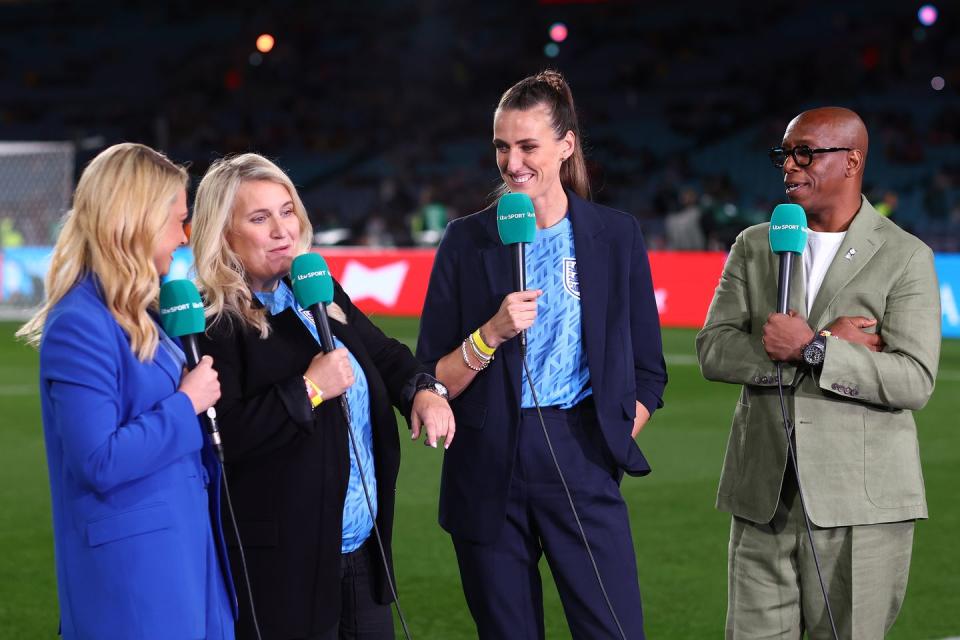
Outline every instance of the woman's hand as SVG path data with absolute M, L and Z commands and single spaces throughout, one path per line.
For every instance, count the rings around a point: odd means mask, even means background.
M 636 400 L 636 414 L 631 433 L 631 437 L 635 439 L 648 421 L 650 417 L 650 413 L 643 404 Z
M 502 343 L 514 337 L 524 330 L 533 325 L 537 315 L 537 299 L 543 292 L 539 289 L 511 293 L 504 298 L 498 311 L 481 329 L 482 338 L 489 347 L 496 348 Z
M 221 390 L 217 372 L 213 367 L 213 359 L 209 356 L 203 356 L 197 366 L 193 370 L 186 372 L 182 379 L 178 390 L 184 393 L 190 400 L 197 415 L 201 414 L 214 405 L 219 399 L 221 395 Z
M 314 357 L 304 375 L 312 381 L 321 391 L 325 401 L 339 396 L 355 383 L 355 379 L 348 355 L 348 351 L 344 348 L 338 348 L 326 354 L 320 353 Z
M 446 400 L 429 390 L 424 390 L 415 394 L 412 405 L 411 418 L 412 439 L 416 440 L 420 436 L 421 425 L 425 428 L 426 434 L 424 444 L 436 448 L 439 439 L 444 437 L 444 448 L 448 449 L 453 441 L 455 432 L 455 422 L 452 410 Z

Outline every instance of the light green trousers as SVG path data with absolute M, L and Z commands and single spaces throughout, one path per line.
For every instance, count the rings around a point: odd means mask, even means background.
M 728 605 L 725 637 L 734 640 L 782 639 L 799 640 L 805 632 L 811 640 L 832 639 L 832 633 L 805 527 L 801 505 L 792 473 L 788 473 L 778 509 L 771 523 L 761 525 L 733 516 L 731 527 L 728 562 Z M 840 639 L 881 640 L 896 619 L 905 595 L 912 550 L 914 521 L 819 529 L 813 524 L 813 537 Z

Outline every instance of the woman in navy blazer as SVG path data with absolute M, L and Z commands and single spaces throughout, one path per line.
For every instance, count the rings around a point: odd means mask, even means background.
M 466 598 L 481 638 L 543 638 L 544 626 L 538 561 L 543 554 L 549 561 L 574 638 L 644 637 L 636 563 L 626 507 L 618 488 L 622 474 L 645 475 L 651 470 L 633 439 L 661 403 L 666 380 L 656 304 L 645 247 L 638 222 L 632 216 L 588 202 L 589 188 L 572 94 L 560 74 L 548 71 L 521 81 L 504 94 L 494 116 L 494 143 L 504 191 L 527 193 L 534 203 L 538 233 L 527 254 L 528 291 L 514 292 L 511 251 L 499 241 L 495 206 L 451 223 L 438 250 L 423 311 L 417 354 L 449 389 L 458 429 L 457 439 L 444 456 L 439 522 L 453 536 Z M 565 476 L 616 616 L 612 616 L 598 583 L 552 459 L 554 453 Z M 554 449 L 548 449 L 524 371 L 516 334 L 528 329 L 528 363 Z
M 61 632 L 66 639 L 232 639 L 236 610 L 219 519 L 219 470 L 196 416 L 214 404 L 221 392 L 210 358 L 185 375 L 183 352 L 159 327 L 155 311 L 160 279 L 169 269 L 174 249 L 185 242 L 187 173 L 162 155 L 143 145 L 120 143 L 99 154 L 83 172 L 52 256 L 46 284 L 47 301 L 18 334 L 39 347 L 41 402 L 51 490 Z

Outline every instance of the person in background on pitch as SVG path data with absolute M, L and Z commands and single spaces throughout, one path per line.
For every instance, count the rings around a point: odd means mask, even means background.
M 590 191 L 573 97 L 561 74 L 547 70 L 519 82 L 504 93 L 494 114 L 494 149 L 505 192 L 528 193 L 534 204 L 538 232 L 526 256 L 527 290 L 515 292 L 511 251 L 499 239 L 495 206 L 451 223 L 437 252 L 422 318 L 417 355 L 435 368 L 437 377 L 449 388 L 459 429 L 456 444 L 444 455 L 439 522 L 452 535 L 466 598 L 481 638 L 543 638 L 544 626 L 539 560 L 545 553 L 555 579 L 574 638 L 621 638 L 621 634 L 600 589 L 540 425 L 516 337 L 527 330 L 529 370 L 559 464 L 571 490 L 610 600 L 627 638 L 644 638 L 636 561 L 626 505 L 618 488 L 623 472 L 643 476 L 651 470 L 634 439 L 661 403 L 666 379 L 657 309 L 642 232 L 635 217 L 589 202 Z
M 701 371 L 707 379 L 742 385 L 721 477 L 716 506 L 733 514 L 729 546 L 727 638 L 800 637 L 805 630 L 811 638 L 831 638 L 832 634 L 804 524 L 798 485 L 813 525 L 814 542 L 835 621 L 841 638 L 881 638 L 892 627 L 905 595 L 915 520 L 927 516 L 913 411 L 923 407 L 933 391 L 941 342 L 939 295 L 931 249 L 877 213 L 861 192 L 868 142 L 866 127 L 855 112 L 830 106 L 803 112 L 788 124 L 781 146 L 769 151 L 774 166 L 782 170 L 786 197 L 806 210 L 809 232 L 801 269 L 794 270 L 788 314 L 770 313 L 776 309 L 778 266 L 769 248 L 767 223 L 748 228 L 735 241 L 697 343 Z M 784 362 L 783 379 L 799 469 L 799 479 L 788 461 L 774 362 Z
M 220 386 L 209 356 L 189 373 L 184 373 L 185 355 L 159 325 L 156 310 L 161 278 L 169 270 L 173 251 L 185 242 L 187 172 L 158 152 L 139 144 L 118 144 L 100 153 L 83 171 L 52 255 L 46 282 L 46 302 L 17 335 L 40 348 L 40 394 L 51 490 L 61 632 L 64 639 L 233 639 L 235 607 L 218 511 L 220 469 L 197 417 L 220 397 Z
M 389 564 L 396 481 L 400 456 L 394 405 L 410 417 L 414 439 L 424 427 L 426 444 L 453 443 L 455 423 L 444 390 L 403 344 L 384 335 L 352 302 L 336 282 L 334 301 L 328 308 L 336 350 L 323 355 L 312 317 L 294 300 L 289 275 L 293 258 L 309 249 L 312 232 L 304 207 L 288 175 L 264 157 L 249 153 L 214 162 L 200 184 L 196 195 L 192 242 L 199 284 L 208 306 L 209 326 L 200 350 L 215 357 L 224 393 L 217 407 L 241 535 L 264 639 L 394 638 L 387 570 L 380 556 L 360 476 L 362 466 Z M 360 456 L 356 459 L 337 397 L 347 394 Z M 238 636 L 253 638 L 251 614 L 242 604 Z

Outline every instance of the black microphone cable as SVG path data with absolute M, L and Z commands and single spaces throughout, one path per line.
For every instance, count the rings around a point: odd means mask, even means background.
M 412 639 L 391 574 L 390 567 L 374 512 L 371 498 L 364 474 L 354 430 L 351 421 L 351 413 L 345 391 L 340 397 L 340 406 L 346 423 L 352 449 L 356 459 L 360 478 L 367 506 L 372 520 L 375 537 L 384 566 L 389 587 L 394 600 L 395 607 L 407 640 Z
M 258 640 L 262 640 L 261 632 L 259 627 L 245 555 L 230 493 L 220 433 L 216 418 L 216 411 L 214 407 L 210 407 L 202 415 L 201 421 L 205 423 L 208 437 L 221 471 L 221 477 L 231 523 L 234 532 L 236 536 L 241 568 L 246 587 L 254 630 Z M 183 336 L 182 341 L 188 362 L 192 364 L 191 369 L 195 368 L 200 360 L 199 346 L 194 333 Z
M 607 592 L 589 542 L 584 530 L 572 497 L 554 450 L 550 437 L 543 418 L 539 401 L 528 366 L 524 339 L 521 343 L 521 355 L 523 367 L 534 402 L 547 445 L 571 509 L 573 515 L 604 599 L 622 640 L 627 640 L 626 636 Z M 521 332 L 521 336 L 525 336 L 525 332 Z
M 360 458 L 359 449 L 351 420 L 351 412 L 345 390 L 339 397 L 339 404 L 346 423 L 350 444 L 356 460 L 364 496 L 373 525 L 373 529 L 380 555 L 384 565 L 388 584 L 405 637 L 409 640 L 412 638 L 403 612 L 400 604 L 398 594 L 393 580 L 378 524 L 375 516 L 371 497 Z M 319 302 L 311 305 L 309 311 L 317 331 L 321 350 L 328 354 L 335 347 L 332 334 L 329 327 L 326 304 Z
M 776 365 L 778 394 L 788 450 L 788 462 L 792 467 L 797 484 L 797 493 L 799 497 L 808 539 L 813 557 L 818 578 L 834 640 L 839 640 L 839 635 L 836 626 L 825 583 L 823 578 L 821 566 L 814 542 L 811 524 L 804 498 L 798 467 L 796 453 L 793 441 L 794 426 L 787 413 L 782 380 L 782 363 L 778 361 Z
M 248 571 L 247 564 L 238 526 L 233 506 L 225 466 L 221 460 L 220 466 L 221 468 L 221 476 L 229 514 L 232 526 L 237 538 L 237 544 L 240 560 L 240 564 L 247 589 L 248 601 L 250 608 L 252 621 L 255 633 L 258 640 L 262 640 L 261 634 L 255 609 L 254 601 L 252 593 L 252 587 Z

